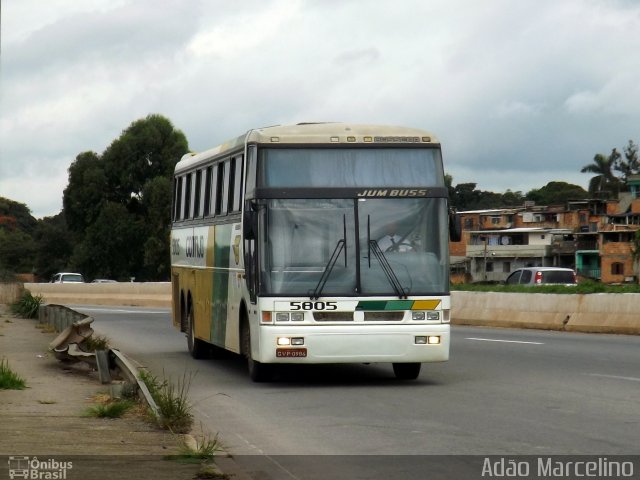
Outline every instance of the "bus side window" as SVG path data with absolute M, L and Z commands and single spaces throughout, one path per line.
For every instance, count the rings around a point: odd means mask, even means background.
M 211 207 L 212 203 L 211 200 L 212 180 L 213 166 L 208 166 L 205 173 L 204 192 L 203 194 L 204 198 L 204 206 L 203 215 L 207 216 L 211 215 Z
M 201 204 L 202 197 L 201 193 L 202 187 L 202 170 L 197 170 L 195 174 L 195 181 L 194 198 L 193 217 L 196 218 L 200 216 L 202 211 Z
M 173 220 L 176 221 L 180 219 L 181 208 L 182 202 L 182 177 L 176 177 L 174 180 L 174 203 L 173 216 Z
M 223 163 L 219 163 L 214 166 L 214 190 L 212 193 L 212 197 L 214 200 L 215 207 L 214 210 L 214 215 L 220 215 L 222 211 L 222 197 L 224 173 Z
M 229 209 L 233 212 L 239 212 L 241 209 L 242 185 L 243 157 L 241 154 L 233 159 L 232 164 L 233 172 L 232 184 L 233 182 L 232 190 L 230 193 L 231 208 Z
M 189 173 L 186 177 L 186 184 L 185 207 L 185 212 L 184 219 L 190 219 L 193 213 L 194 193 L 194 177 L 193 173 Z
M 186 175 L 181 178 L 182 188 L 181 212 L 180 219 L 183 220 L 187 219 L 189 215 L 189 210 L 190 188 L 190 175 Z
M 229 193 L 228 195 L 230 176 L 230 160 L 226 160 L 220 164 L 221 172 L 219 172 L 219 179 L 222 187 L 220 192 L 218 192 L 221 200 L 221 206 L 220 215 L 227 215 L 229 208 Z

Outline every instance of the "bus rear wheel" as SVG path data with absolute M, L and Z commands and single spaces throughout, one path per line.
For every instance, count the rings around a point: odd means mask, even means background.
M 421 363 L 392 363 L 393 369 L 396 378 L 404 380 L 413 380 L 417 378 L 420 372 L 421 368 Z
M 246 358 L 249 375 L 252 381 L 257 382 L 265 382 L 270 380 L 272 376 L 271 366 L 260 362 L 253 359 L 251 355 L 251 341 L 249 324 L 246 318 L 242 323 L 241 335 L 242 355 Z
M 194 359 L 201 359 L 206 358 L 208 352 L 208 348 L 207 344 L 203 341 L 195 337 L 194 328 L 194 319 L 193 310 L 191 305 L 189 305 L 186 317 L 187 331 L 187 340 L 188 348 L 189 352 Z

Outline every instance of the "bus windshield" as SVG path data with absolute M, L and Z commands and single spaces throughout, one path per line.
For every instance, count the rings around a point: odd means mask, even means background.
M 300 188 L 309 187 L 372 187 L 388 185 L 398 187 L 421 186 L 444 187 L 444 177 L 440 152 L 439 148 L 385 148 L 372 147 L 368 148 L 264 148 L 260 150 L 259 175 L 260 186 L 277 188 L 284 187 Z
M 279 199 L 267 200 L 262 212 L 263 235 L 260 244 L 261 294 L 266 295 L 285 295 L 312 296 L 321 290 L 322 295 L 343 296 L 372 295 L 425 295 L 448 292 L 447 221 L 446 198 L 431 198 L 375 199 Z

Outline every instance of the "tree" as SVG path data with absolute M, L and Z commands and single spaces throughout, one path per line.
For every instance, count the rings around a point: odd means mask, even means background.
M 33 237 L 35 245 L 35 269 L 38 275 L 42 278 L 47 279 L 57 272 L 70 270 L 70 260 L 73 250 L 74 243 L 72 234 L 68 229 L 63 213 L 60 213 L 53 217 L 46 217 L 39 221 L 34 233 Z
M 625 161 L 620 157 L 617 158 L 614 165 L 614 169 L 622 173 L 622 181 L 625 183 L 629 176 L 637 174 L 640 172 L 640 161 L 638 158 L 638 145 L 631 140 L 628 143 L 624 148 Z
M 580 200 L 587 199 L 589 195 L 581 186 L 559 181 L 553 181 L 548 183 L 543 187 L 539 189 L 531 189 L 526 195 L 525 199 L 534 201 L 539 205 L 544 205 L 563 204 L 568 201 L 573 200 Z
M 104 170 L 103 162 L 95 152 L 87 151 L 77 155 L 75 160 L 68 169 L 69 177 L 68 185 L 63 192 L 63 202 L 64 216 L 71 230 L 82 233 L 98 216 L 108 190 L 108 185 Z
M 143 258 L 143 246 L 145 239 L 145 225 L 139 217 L 127 211 L 126 207 L 118 203 L 108 201 L 104 205 L 94 223 L 87 228 L 86 234 L 81 242 L 75 248 L 71 263 L 79 269 L 88 279 L 99 278 L 111 278 L 119 280 L 127 280 L 131 277 L 138 277 L 138 272 L 142 272 Z
M 132 200 L 140 200 L 143 193 L 143 188 L 147 181 L 156 177 L 162 177 L 171 178 L 175 164 L 188 150 L 188 144 L 186 138 L 182 132 L 175 129 L 169 120 L 160 115 L 154 114 L 133 122 L 122 134 L 118 139 L 114 140 L 102 155 L 105 171 L 110 187 L 109 200 L 127 204 Z
M 172 177 L 175 164 L 188 150 L 187 138 L 163 116 L 155 114 L 135 121 L 99 155 L 93 152 L 79 154 L 69 170 L 69 183 L 64 192 L 63 205 L 69 228 L 77 237 L 71 264 L 76 265 L 87 278 L 103 277 L 128 279 L 131 275 L 141 280 L 167 279 L 169 275 L 169 233 Z
M 622 185 L 619 179 L 613 173 L 613 167 L 620 157 L 620 153 L 614 148 L 609 156 L 598 154 L 594 155 L 593 163 L 583 166 L 581 170 L 582 173 L 593 173 L 597 175 L 591 178 L 588 189 L 589 193 L 596 195 L 606 192 L 610 195 L 617 195 Z

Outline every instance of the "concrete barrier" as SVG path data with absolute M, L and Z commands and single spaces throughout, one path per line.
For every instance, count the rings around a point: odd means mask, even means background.
M 0 283 L 0 304 L 10 304 L 14 303 L 20 299 L 23 293 L 24 289 L 22 283 L 11 282 L 13 283 Z
M 158 307 L 171 307 L 171 282 L 154 282 L 138 283 L 120 282 L 118 283 L 68 283 L 64 284 L 42 283 L 25 283 L 24 288 L 28 290 L 34 295 L 41 295 L 46 303 L 69 304 L 112 305 Z
M 452 296 L 452 309 L 451 316 L 453 324 L 466 325 L 546 329 L 598 333 L 640 334 L 640 294 L 605 294 L 597 293 L 584 295 L 578 294 L 564 294 L 481 292 L 469 292 L 453 291 Z
M 601 333 L 640 334 L 640 294 L 563 294 L 483 292 L 469 292 L 453 291 L 452 296 L 452 323 L 462 325 L 492 326 L 522 328 L 532 328 Z M 167 282 L 152 283 L 74 284 L 27 283 L 23 286 L 33 294 L 42 295 L 46 303 L 171 307 L 171 284 Z

